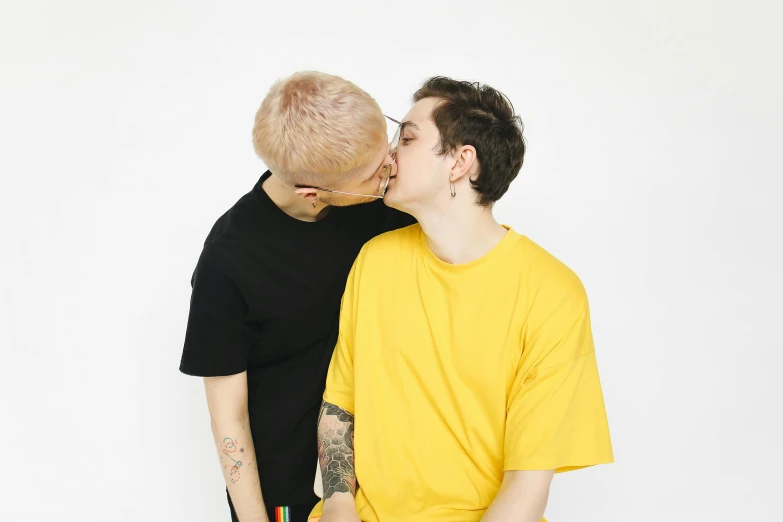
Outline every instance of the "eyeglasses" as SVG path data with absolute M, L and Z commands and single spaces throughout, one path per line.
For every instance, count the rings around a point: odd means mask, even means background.
M 391 117 L 384 115 L 389 120 L 397 124 L 397 129 L 390 143 L 389 150 L 389 155 L 393 160 L 387 164 L 382 163 L 375 171 L 376 175 L 380 171 L 382 171 L 381 180 L 376 194 L 363 194 L 336 190 L 313 186 L 306 185 L 294 184 L 295 188 L 299 188 L 312 189 L 331 193 L 383 199 L 388 186 L 393 169 L 393 165 L 396 161 L 396 155 L 402 127 L 402 123 Z

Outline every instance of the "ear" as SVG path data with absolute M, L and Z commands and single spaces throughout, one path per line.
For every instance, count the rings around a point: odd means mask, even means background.
M 311 204 L 318 198 L 318 193 L 316 189 L 308 188 L 296 188 L 294 192 L 300 197 L 306 201 Z
M 452 155 L 455 162 L 449 172 L 451 181 L 456 181 L 467 175 L 470 176 L 477 167 L 476 149 L 471 145 L 464 145 L 457 148 Z

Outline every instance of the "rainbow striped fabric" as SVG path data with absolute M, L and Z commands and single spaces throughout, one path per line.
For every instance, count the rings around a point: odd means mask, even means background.
M 290 513 L 290 507 L 284 506 L 276 507 L 275 510 L 276 522 L 291 522 Z

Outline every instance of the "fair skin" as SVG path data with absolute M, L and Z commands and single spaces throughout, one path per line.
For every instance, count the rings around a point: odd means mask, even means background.
M 332 193 L 309 188 L 295 188 L 294 184 L 273 173 L 263 184 L 263 188 L 275 204 L 288 215 L 301 221 L 314 222 L 324 217 L 329 206 L 345 206 L 371 202 L 376 198 Z M 325 176 L 321 186 L 325 188 L 358 194 L 377 194 L 383 174 L 381 167 L 393 163 L 389 155 L 388 144 L 384 141 L 378 145 L 375 154 L 367 164 L 355 169 L 348 175 L 349 179 L 341 183 L 335 183 Z
M 213 435 L 227 487 L 237 515 L 242 522 L 269 522 L 261 489 L 248 413 L 247 375 L 244 373 L 221 377 L 208 377 L 204 379 Z M 302 221 L 313 222 L 325 216 L 330 205 L 344 206 L 370 202 L 375 198 L 330 193 L 311 189 L 298 189 L 273 173 L 263 184 L 263 188 L 277 206 L 291 217 Z M 383 173 L 379 166 L 392 163 L 386 141 L 378 144 L 376 153 L 366 165 L 354 169 L 344 183 L 334 184 L 325 176 L 322 187 L 361 194 L 372 194 L 377 192 Z
M 247 403 L 248 392 L 246 371 L 235 375 L 216 377 L 208 377 L 204 379 L 213 435 L 227 487 L 239 520 L 250 522 L 269 522 L 261 490 L 254 446 L 250 427 Z
M 554 474 L 554 470 L 546 470 L 544 471 L 506 471 L 499 492 L 482 518 L 482 522 L 540 522 L 544 514 L 549 494 L 550 485 Z
M 486 255 L 503 239 L 507 231 L 494 218 L 491 208 L 478 206 L 469 180 L 480 172 L 475 147 L 463 145 L 444 155 L 435 154 L 439 144 L 439 131 L 430 117 L 439 100 L 427 98 L 416 103 L 403 120 L 403 130 L 397 154 L 397 176 L 391 180 L 385 199 L 386 204 L 413 215 L 422 227 L 431 251 L 445 262 L 456 264 L 470 263 Z M 336 406 L 325 402 L 319 422 L 319 453 L 324 484 L 324 505 L 322 522 L 359 522 L 354 497 L 357 485 L 353 464 L 353 416 Z M 506 470 L 499 492 L 485 513 L 482 522 L 540 522 L 545 510 L 554 470 Z M 450 182 L 454 182 L 455 198 L 450 193 Z M 344 444 L 333 444 L 343 436 Z

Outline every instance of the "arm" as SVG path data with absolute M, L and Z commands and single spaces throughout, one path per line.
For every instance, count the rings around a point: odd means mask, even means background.
M 481 520 L 485 522 L 540 522 L 543 516 L 547 504 L 550 486 L 555 470 L 548 471 L 506 471 L 498 494 Z
M 269 522 L 261 491 L 254 447 L 250 428 L 247 401 L 247 380 L 246 372 L 234 375 L 219 377 L 208 377 L 204 379 L 213 435 L 229 493 L 240 522 Z
M 612 461 L 612 455 L 605 410 L 597 370 L 587 297 L 579 278 L 561 264 L 559 271 L 540 276 L 537 305 L 528 308 L 526 326 L 521 337 L 522 348 L 518 368 L 508 396 L 504 448 L 504 470 L 543 470 L 539 471 L 506 471 L 501 488 L 495 500 L 485 514 L 483 522 L 495 522 L 507 520 L 539 522 L 545 509 L 554 471 L 563 472 Z
M 331 403 L 323 402 L 319 416 L 318 425 L 318 452 L 323 484 L 323 493 L 324 505 L 322 522 L 339 521 L 359 521 L 354 497 L 356 492 L 357 484 L 354 465 L 354 415 Z

